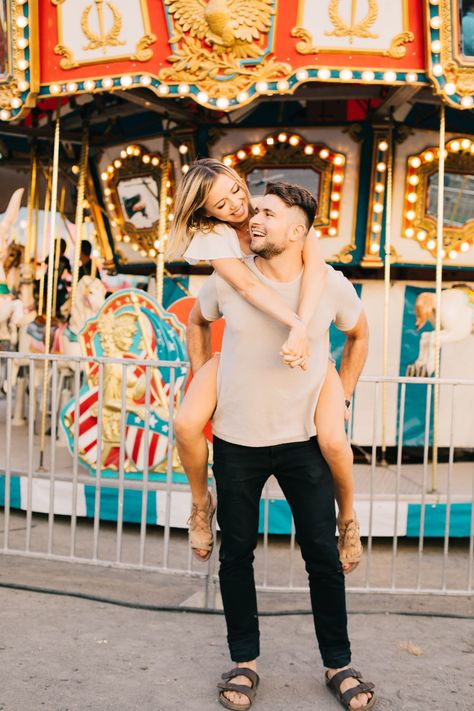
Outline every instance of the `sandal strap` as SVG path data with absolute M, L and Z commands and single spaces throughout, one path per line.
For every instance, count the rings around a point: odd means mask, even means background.
M 354 678 L 361 682 L 362 681 L 362 677 L 361 673 L 352 668 L 348 668 L 340 671 L 333 675 L 330 679 L 327 676 L 327 684 L 335 691 L 339 693 L 339 689 L 342 681 L 348 678 Z
M 370 682 L 361 682 L 357 686 L 350 689 L 339 695 L 343 703 L 349 708 L 350 706 L 350 701 L 356 696 L 361 693 L 368 692 L 372 692 L 376 686 Z
M 252 683 L 252 687 L 246 687 L 247 689 L 251 688 L 255 690 L 259 683 L 259 675 L 253 670 L 249 668 L 245 667 L 235 667 L 229 671 L 222 674 L 221 679 L 229 681 L 238 676 L 244 676 L 248 678 Z
M 256 690 L 255 688 L 231 682 L 218 682 L 217 686 L 221 692 L 230 691 L 242 694 L 248 697 L 248 698 L 251 703 L 254 699 L 256 694 Z

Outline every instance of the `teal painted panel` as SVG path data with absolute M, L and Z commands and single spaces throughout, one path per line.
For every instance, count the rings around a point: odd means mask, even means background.
M 124 489 L 123 516 L 123 521 L 127 523 L 141 523 L 142 501 L 142 492 L 137 490 Z M 119 489 L 115 488 L 104 488 L 100 490 L 100 520 L 113 521 L 117 521 Z M 156 492 L 149 492 L 147 498 L 147 509 L 146 522 L 153 525 L 157 523 Z M 95 487 L 91 486 L 85 486 L 86 511 L 89 518 L 94 518 L 95 494 Z
M 472 504 L 468 503 L 456 503 L 451 505 L 449 532 L 449 537 L 469 537 L 471 533 Z M 445 531 L 447 508 L 447 504 L 427 504 L 425 508 L 424 537 L 444 537 Z M 406 537 L 419 537 L 422 505 L 418 504 L 408 504 L 407 528 Z
M 20 478 L 19 476 L 11 475 L 10 482 L 10 507 L 16 509 L 21 508 L 21 501 Z M 5 506 L 5 489 L 6 479 L 5 475 L 0 475 L 0 506 Z

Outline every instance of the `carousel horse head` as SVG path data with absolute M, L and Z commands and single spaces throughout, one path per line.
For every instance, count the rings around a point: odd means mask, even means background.
M 96 314 L 102 305 L 105 299 L 106 289 L 101 280 L 87 275 L 78 280 L 75 302 L 71 309 L 71 314 L 69 328 L 77 334 L 85 324 L 87 320 Z
M 11 240 L 11 232 L 13 224 L 16 222 L 21 204 L 24 189 L 20 188 L 14 192 L 10 199 L 9 204 L 5 213 L 3 219 L 0 223 L 0 263 L 3 265 L 5 258 L 7 257 L 8 247 Z

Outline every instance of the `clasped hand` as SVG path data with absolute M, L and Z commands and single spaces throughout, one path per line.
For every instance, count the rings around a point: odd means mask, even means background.
M 282 356 L 283 362 L 292 368 L 299 367 L 303 370 L 307 370 L 307 360 L 310 355 L 309 344 L 308 338 L 305 326 L 301 323 L 292 327 L 289 334 L 288 338 L 281 348 L 280 355 Z

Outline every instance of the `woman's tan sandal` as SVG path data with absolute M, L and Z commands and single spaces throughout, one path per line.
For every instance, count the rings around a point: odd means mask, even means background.
M 370 698 L 365 706 L 360 707 L 360 711 L 365 711 L 374 707 L 376 701 L 376 697 L 373 691 L 375 687 L 373 683 L 369 682 L 364 682 L 361 673 L 351 668 L 340 670 L 330 678 L 326 671 L 326 683 L 328 687 L 335 695 L 342 706 L 346 709 L 352 709 L 350 703 L 353 698 L 359 694 L 364 693 L 368 694 Z M 340 688 L 343 681 L 348 678 L 352 678 L 358 681 L 358 685 L 343 692 L 341 692 Z
M 246 711 L 251 708 L 256 694 L 260 679 L 257 673 L 252 669 L 245 667 L 237 667 L 225 673 L 221 677 L 224 681 L 217 684 L 219 690 L 219 702 L 226 708 L 235 711 Z M 244 695 L 248 698 L 248 703 L 242 704 L 237 704 L 229 700 L 224 694 L 224 692 L 235 692 Z M 244 676 L 251 680 L 252 686 L 248 686 L 231 682 L 231 680 L 239 676 Z
M 214 545 L 214 538 L 212 528 L 212 522 L 216 507 L 214 500 L 210 492 L 208 492 L 208 499 L 205 507 L 200 507 L 196 504 L 192 503 L 192 511 L 187 523 L 189 527 L 189 539 L 193 554 L 197 559 L 203 562 L 207 561 L 211 556 Z M 203 557 L 197 554 L 196 550 L 204 550 L 208 553 Z
M 338 543 L 338 547 L 341 563 L 351 566 L 348 572 L 352 572 L 359 563 L 362 557 L 363 549 L 360 537 L 360 528 L 358 520 L 354 513 L 354 518 L 346 520 L 341 520 L 338 518 L 337 523 L 339 534 Z

